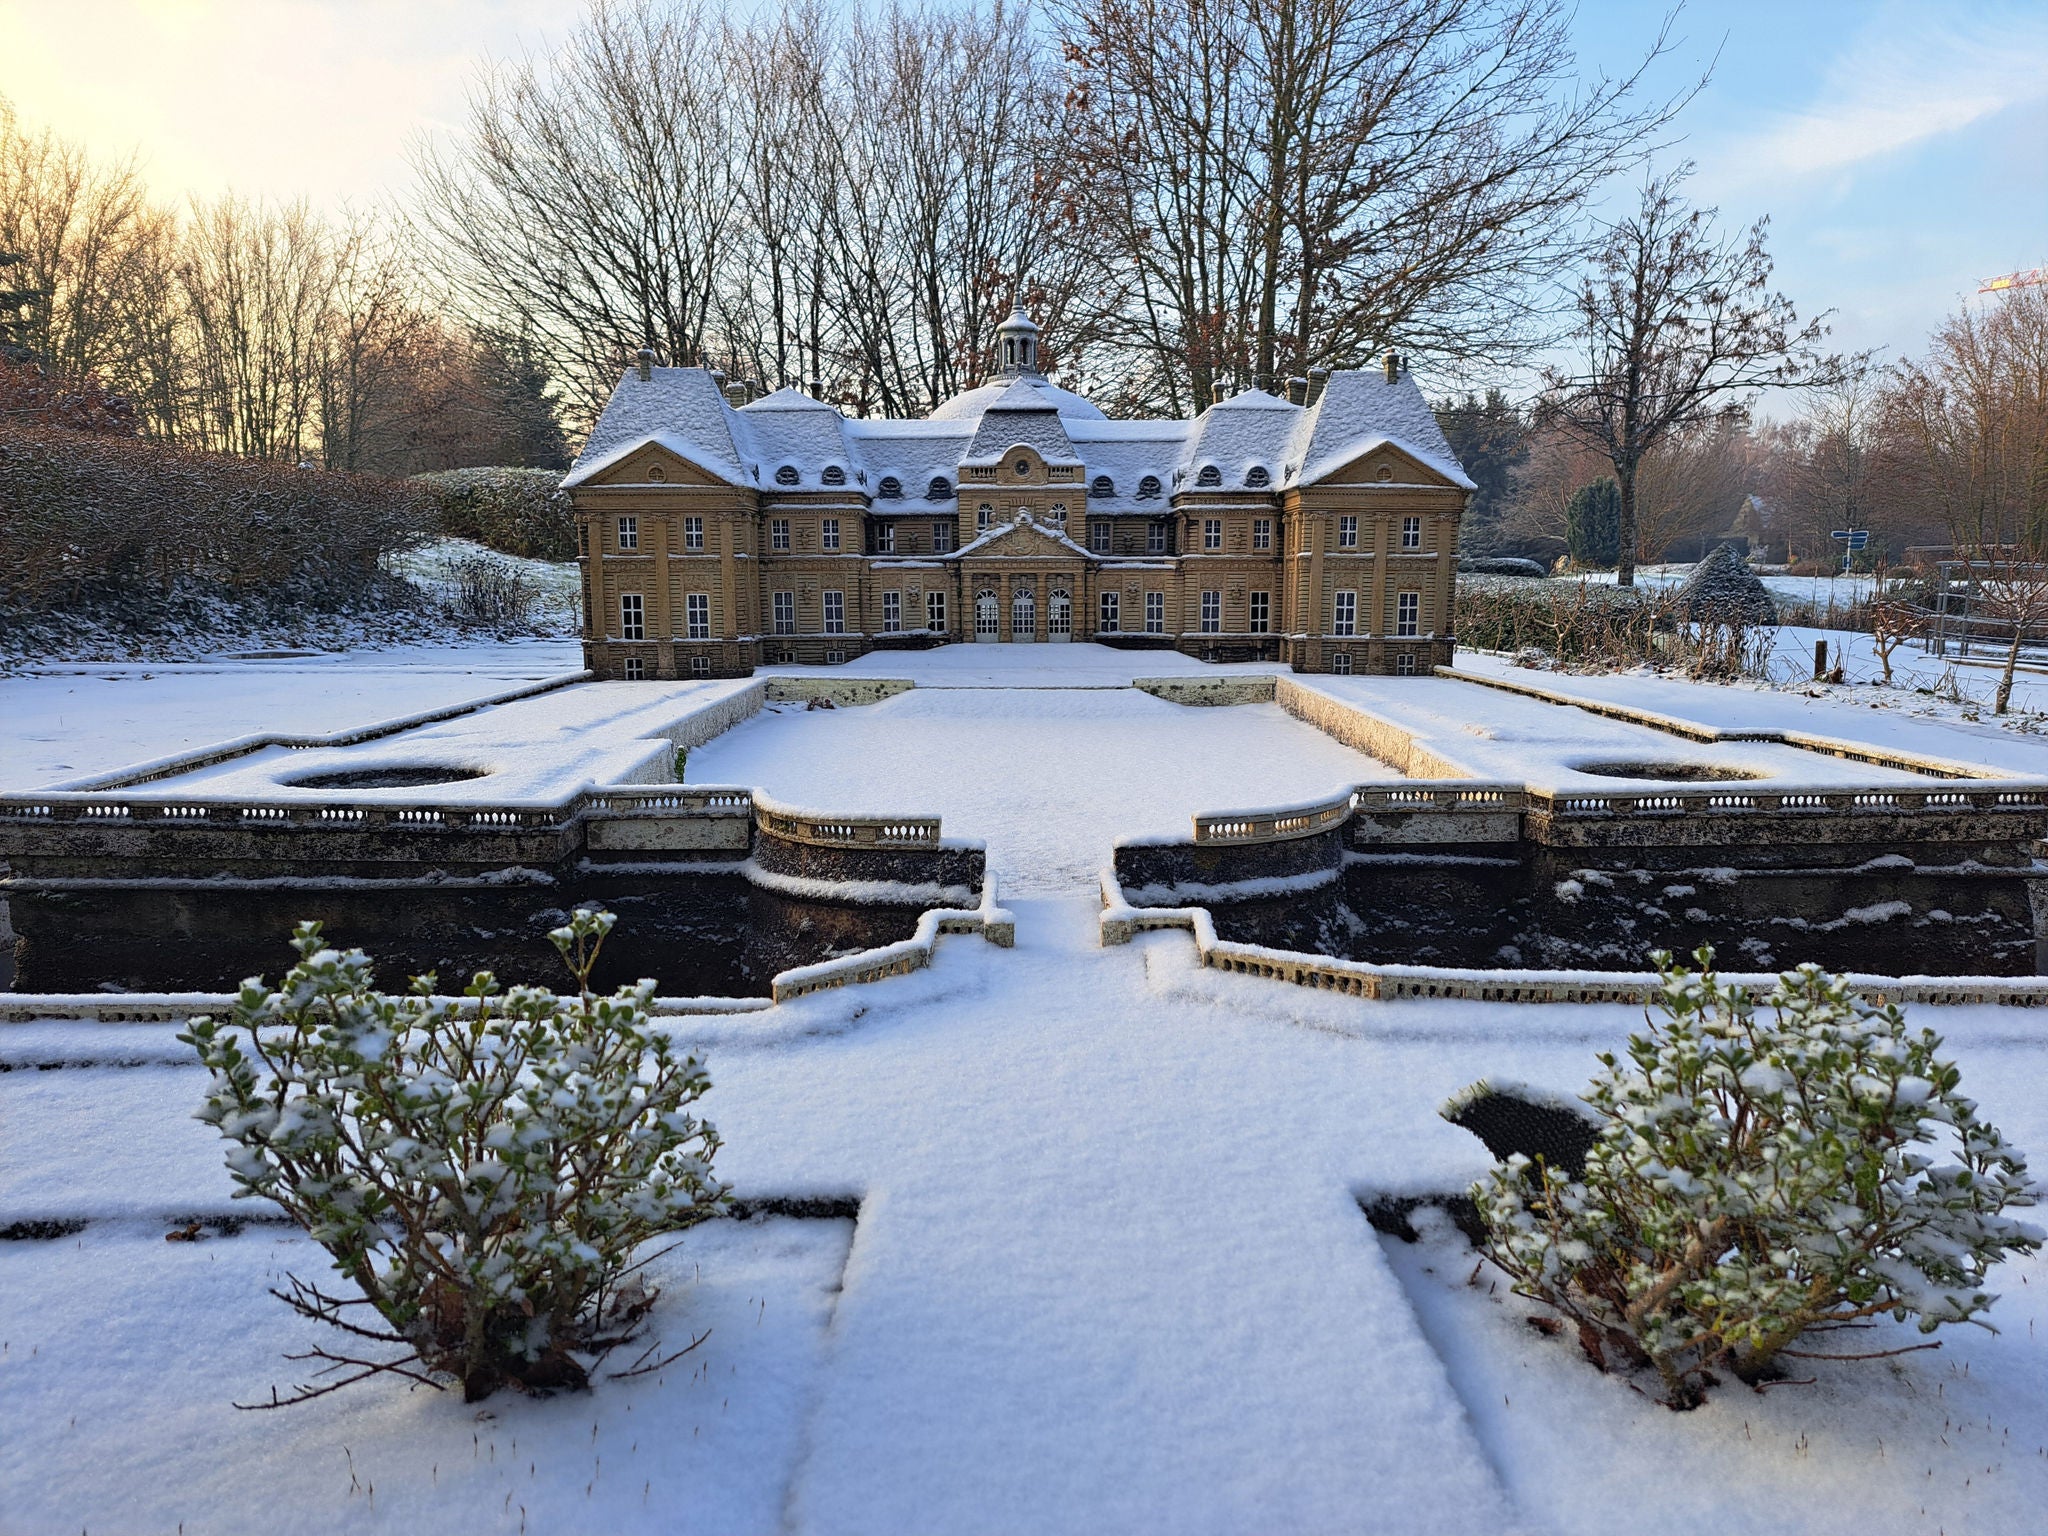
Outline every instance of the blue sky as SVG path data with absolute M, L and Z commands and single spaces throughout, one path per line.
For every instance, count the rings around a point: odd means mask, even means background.
M 1837 344 L 1905 355 L 1987 275 L 2048 262 L 2048 0 L 1690 0 L 1673 29 L 1677 44 L 1656 75 L 1667 91 L 1696 76 L 1718 52 L 1714 80 L 1677 124 L 1684 141 L 1664 157 L 1698 161 L 1692 193 L 1738 223 L 1769 213 L 1781 287 L 1807 312 L 1834 307 Z M 415 131 L 459 122 L 464 87 L 478 56 L 544 46 L 574 21 L 576 0 L 0 0 L 0 89 L 32 124 L 46 123 L 107 153 L 139 147 L 153 185 L 165 196 L 224 190 L 365 204 L 405 182 L 404 144 Z M 1587 67 L 1624 68 L 1654 34 L 1666 7 L 1634 0 L 1580 0 L 1572 25 Z

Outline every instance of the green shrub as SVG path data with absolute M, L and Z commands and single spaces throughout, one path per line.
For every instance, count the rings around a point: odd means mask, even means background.
M 507 554 L 549 560 L 567 560 L 577 557 L 576 538 L 568 493 L 561 489 L 561 474 L 553 470 L 486 467 L 437 472 L 416 476 L 415 483 L 424 486 L 438 511 L 441 529 L 447 536 L 471 539 Z
M 460 1001 L 434 996 L 435 977 L 420 977 L 403 997 L 375 992 L 366 955 L 325 946 L 317 923 L 300 924 L 293 942 L 301 958 L 276 989 L 245 982 L 230 1019 L 195 1018 L 183 1034 L 212 1076 L 200 1117 L 235 1143 L 227 1160 L 238 1196 L 273 1200 L 325 1250 L 361 1298 L 333 1296 L 295 1278 L 278 1295 L 302 1314 L 407 1353 L 380 1360 L 316 1349 L 313 1356 L 358 1374 L 297 1392 L 295 1402 L 384 1371 L 431 1383 L 453 1376 L 473 1402 L 507 1381 L 529 1388 L 586 1386 L 586 1361 L 629 1337 L 654 1300 L 635 1275 L 634 1250 L 723 1210 L 727 1189 L 711 1172 L 717 1132 L 686 1111 L 710 1086 L 700 1061 L 677 1053 L 649 1017 L 652 981 L 594 998 L 587 984 L 612 914 L 581 912 L 551 936 L 579 980 L 576 997 L 524 986 L 502 992 L 489 972 L 477 974 Z M 387 1326 L 362 1327 L 347 1309 L 368 1305 Z
M 1930 1333 L 1945 1324 L 1980 1321 L 1995 1298 L 1983 1290 L 1990 1268 L 2009 1253 L 2035 1251 L 2044 1234 L 2005 1212 L 2034 1202 L 2025 1162 L 1959 1091 L 1960 1074 L 1931 1030 L 1910 1031 L 1896 1005 L 1872 1006 L 1839 978 L 1810 965 L 1784 975 L 1761 1003 L 1719 979 L 1704 948 L 1692 973 L 1656 956 L 1663 979 L 1657 1014 L 1621 1055 L 1607 1054 L 1585 1100 L 1603 1124 L 1580 1179 L 1515 1156 L 1472 1190 L 1487 1232 L 1485 1251 L 1522 1293 L 1575 1321 L 1586 1353 L 1605 1365 L 1654 1367 L 1673 1407 L 1696 1404 L 1721 1368 L 1752 1382 L 1771 1376 L 1777 1360 L 1804 1337 L 1886 1315 Z
M 1614 566 L 1619 558 L 1621 497 L 1618 484 L 1610 478 L 1601 478 L 1575 491 L 1567 503 L 1567 544 L 1573 560 L 1581 565 L 1605 568 Z

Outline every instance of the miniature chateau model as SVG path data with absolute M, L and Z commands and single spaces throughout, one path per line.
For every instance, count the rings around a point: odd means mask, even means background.
M 601 678 L 745 676 L 761 665 L 838 663 L 875 649 L 949 643 L 1090 641 L 1174 649 L 1213 661 L 1281 660 L 1304 672 L 1422 674 L 1449 661 L 1459 522 L 1471 487 L 1401 359 L 1389 353 L 1381 370 L 1320 373 L 1291 387 L 1292 401 L 1255 390 L 1219 401 L 1192 421 L 1116 421 L 1038 372 L 1038 327 L 1018 311 L 999 330 L 1000 373 L 917 420 L 855 420 L 791 387 L 747 402 L 748 388 L 700 368 L 655 368 L 648 352 L 619 384 L 569 477 L 582 554 L 586 665 Z

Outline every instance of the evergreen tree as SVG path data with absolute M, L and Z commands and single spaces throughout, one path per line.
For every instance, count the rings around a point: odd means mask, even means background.
M 1621 509 L 1621 499 L 1618 484 L 1612 478 L 1601 478 L 1575 491 L 1567 504 L 1567 544 L 1574 563 L 1607 568 L 1615 565 L 1618 559 Z
M 1515 474 L 1528 457 L 1528 426 L 1522 414 L 1498 388 L 1489 388 L 1483 399 L 1469 391 L 1461 402 L 1445 399 L 1434 408 L 1438 421 L 1451 448 L 1477 487 L 1468 503 L 1461 544 L 1479 551 L 1491 546 L 1493 530 L 1509 506 Z

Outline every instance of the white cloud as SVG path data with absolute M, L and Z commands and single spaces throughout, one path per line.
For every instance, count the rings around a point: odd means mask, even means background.
M 1982 8 L 1950 5 L 1935 13 L 1882 12 L 1828 67 L 1812 102 L 1768 119 L 1758 131 L 1737 138 L 1713 155 L 1715 180 L 1757 182 L 1837 171 L 1964 128 L 2015 105 L 2048 96 L 2048 14 L 2038 6 Z

